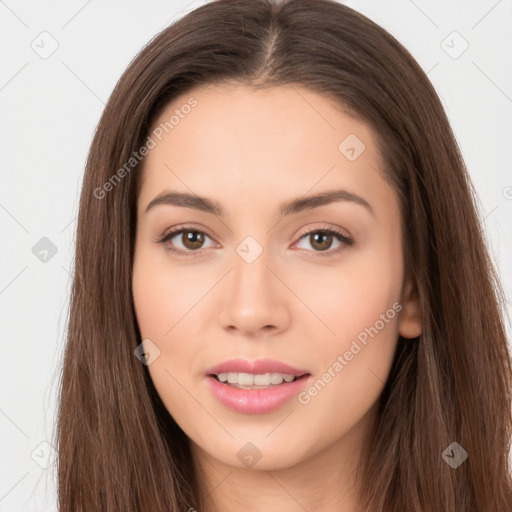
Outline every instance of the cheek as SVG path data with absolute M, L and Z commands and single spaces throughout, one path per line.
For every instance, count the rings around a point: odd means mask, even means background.
M 378 399 L 390 370 L 398 338 L 398 318 L 401 310 L 400 295 L 402 280 L 402 262 L 399 244 L 390 244 L 384 241 L 379 250 L 355 252 L 343 262 L 338 271 L 325 272 L 304 284 L 303 294 L 307 286 L 312 291 L 309 295 L 312 310 L 317 311 L 328 331 L 320 326 L 325 334 L 320 336 L 310 333 L 310 338 L 315 340 L 316 378 L 300 402 L 319 411 L 342 410 L 344 414 L 336 416 L 337 428 L 344 430 L 363 416 Z
M 199 341 L 194 338 L 188 322 L 194 313 L 193 307 L 204 290 L 200 287 L 194 287 L 193 283 L 181 273 L 171 270 L 168 265 L 163 268 L 151 256 L 146 258 L 143 254 L 134 264 L 133 279 L 132 283 L 135 312 L 142 340 L 149 338 L 160 350 L 160 356 L 149 366 L 149 370 L 154 380 L 158 372 L 164 371 L 163 379 L 169 380 L 169 372 L 173 374 L 185 370 L 198 348 L 195 344 Z
M 183 304 L 187 289 L 183 290 L 184 283 L 180 282 L 179 275 L 175 272 L 170 271 L 169 265 L 165 265 L 160 253 L 157 258 L 155 253 L 148 249 L 142 248 L 137 250 L 134 261 L 133 268 L 132 290 L 135 310 L 140 331 L 143 338 L 153 338 L 162 340 L 170 337 L 172 328 L 183 314 Z
M 316 336 L 310 331 L 309 336 L 326 341 L 326 351 L 334 346 L 338 349 L 355 337 L 366 328 L 373 326 L 400 297 L 402 278 L 402 262 L 399 252 L 383 244 L 378 249 L 352 252 L 336 266 L 323 267 L 319 266 L 313 270 L 304 268 L 300 273 L 303 277 L 295 280 L 294 290 L 299 297 L 304 298 L 304 302 L 320 321 L 310 321 L 311 326 L 316 329 Z M 392 310 L 391 315 L 395 318 L 396 311 Z M 292 280 L 294 276 L 290 275 L 288 279 Z
M 397 344 L 397 310 L 391 306 L 388 310 L 378 310 L 378 315 L 367 314 L 368 321 L 359 319 L 348 319 L 338 323 L 341 334 L 335 343 L 323 344 L 317 353 L 323 362 L 310 385 L 299 398 L 300 403 L 304 405 L 311 423 L 308 427 L 314 430 L 322 428 L 322 422 L 328 421 L 333 431 L 333 437 L 349 431 L 360 422 L 375 404 L 381 394 L 389 374 Z M 378 316 L 384 311 L 384 321 Z M 347 328 L 347 332 L 344 331 L 344 324 Z
M 187 382 L 190 363 L 197 349 L 192 340 L 187 340 L 179 329 L 183 327 L 179 320 L 183 319 L 186 326 L 186 318 L 182 318 L 190 308 L 188 304 L 190 298 L 178 291 L 185 283 L 180 283 L 180 276 L 170 270 L 168 266 L 162 265 L 151 251 L 142 249 L 136 255 L 133 268 L 132 291 L 136 316 L 142 340 L 149 338 L 160 350 L 158 357 L 147 367 L 156 390 L 170 414 L 176 418 L 192 416 L 190 398 L 181 386 L 189 387 Z

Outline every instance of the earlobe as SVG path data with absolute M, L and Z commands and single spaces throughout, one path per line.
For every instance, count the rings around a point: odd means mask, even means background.
M 400 313 L 398 331 L 401 336 L 405 338 L 414 338 L 420 336 L 422 329 L 420 304 L 416 286 L 414 286 L 412 280 L 408 280 L 407 284 L 404 291 L 402 302 L 402 310 Z

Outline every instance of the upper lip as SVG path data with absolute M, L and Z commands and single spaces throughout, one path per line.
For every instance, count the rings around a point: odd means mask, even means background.
M 279 373 L 293 375 L 299 377 L 309 373 L 308 371 L 296 368 L 279 361 L 270 359 L 260 359 L 255 361 L 251 361 L 243 359 L 230 359 L 212 367 L 207 371 L 207 375 L 217 375 L 221 373 L 226 373 L 230 372 L 237 373 L 264 374 L 269 373 Z

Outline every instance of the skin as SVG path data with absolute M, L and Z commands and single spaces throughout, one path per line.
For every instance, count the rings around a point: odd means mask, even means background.
M 194 459 L 204 475 L 203 490 L 212 510 L 355 512 L 358 483 L 356 467 L 392 362 L 399 334 L 409 339 L 421 333 L 419 309 L 414 286 L 404 278 L 399 209 L 395 193 L 383 177 L 382 163 L 371 127 L 345 114 L 328 98 L 301 87 L 282 86 L 257 91 L 235 84 L 200 87 L 178 98 L 162 114 L 155 126 L 165 121 L 192 96 L 199 102 L 147 155 L 137 207 L 137 228 L 133 278 L 133 297 L 142 339 L 150 339 L 161 352 L 148 367 L 154 385 L 170 413 L 189 438 Z M 251 415 L 232 411 L 217 401 L 206 382 L 205 373 L 209 367 L 236 356 L 247 359 L 272 358 L 309 371 L 311 385 L 348 349 L 359 334 L 378 320 L 396 302 L 403 307 L 307 405 L 293 399 L 271 413 Z M 364 198 L 374 210 L 374 216 L 365 207 L 350 201 L 335 202 L 282 218 L 277 207 L 281 202 L 340 187 Z M 185 207 L 161 204 L 145 212 L 150 201 L 165 190 L 187 192 L 217 200 L 226 212 L 224 217 Z M 197 253 L 189 257 L 172 254 L 158 239 L 175 226 L 185 223 L 207 233 L 203 242 L 195 245 L 178 233 L 166 246 Z M 337 254 L 333 253 L 344 243 L 333 237 L 330 244 L 303 234 L 326 227 L 338 229 L 355 241 Z M 350 134 L 355 134 L 367 147 L 357 159 L 350 162 L 337 146 Z M 235 250 L 249 234 L 264 250 L 250 265 Z M 250 469 L 236 455 L 249 440 L 261 453 L 261 459 Z

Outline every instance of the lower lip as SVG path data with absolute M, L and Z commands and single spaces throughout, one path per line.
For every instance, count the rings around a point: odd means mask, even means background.
M 264 414 L 276 410 L 299 393 L 305 386 L 310 376 L 309 373 L 290 383 L 285 383 L 268 388 L 262 389 L 245 389 L 233 387 L 227 384 L 222 383 L 212 376 L 207 377 L 211 390 L 220 402 L 227 407 L 237 412 L 248 414 Z

